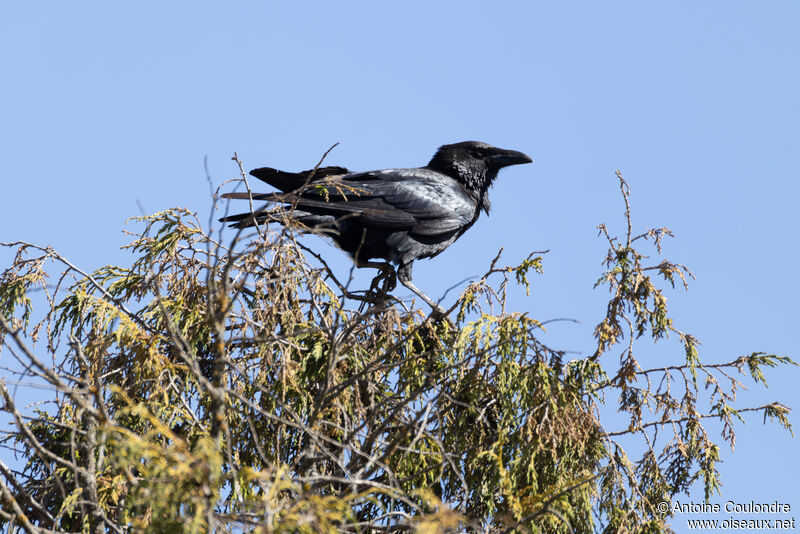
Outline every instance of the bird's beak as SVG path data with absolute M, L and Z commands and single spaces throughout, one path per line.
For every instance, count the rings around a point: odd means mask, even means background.
M 490 157 L 491 164 L 497 168 L 501 168 L 507 166 L 521 164 L 532 163 L 533 160 L 528 156 L 522 152 L 511 150 L 503 150 Z

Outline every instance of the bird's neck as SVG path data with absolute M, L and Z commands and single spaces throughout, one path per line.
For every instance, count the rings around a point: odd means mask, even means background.
M 427 168 L 446 175 L 454 179 L 458 182 L 466 189 L 478 198 L 484 197 L 486 191 L 497 176 L 498 171 L 493 169 L 477 168 L 462 164 L 457 161 L 437 161 L 435 157 L 428 165 Z

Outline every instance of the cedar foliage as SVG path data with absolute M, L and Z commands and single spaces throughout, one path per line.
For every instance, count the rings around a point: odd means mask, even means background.
M 718 452 L 735 441 L 734 425 L 745 412 L 757 412 L 790 430 L 787 407 L 777 402 L 743 408 L 734 402 L 745 377 L 766 385 L 762 368 L 794 363 L 788 357 L 757 352 L 728 362 L 703 364 L 695 337 L 676 328 L 663 289 L 687 284 L 688 269 L 665 259 L 652 260 L 640 250 L 653 248 L 658 259 L 668 228 L 632 231 L 628 186 L 618 172 L 628 231 L 617 239 L 601 224 L 599 233 L 609 244 L 603 272 L 596 285 L 609 289 L 608 309 L 595 328 L 596 350 L 585 357 L 570 357 L 540 341 L 543 325 L 528 314 L 506 309 L 507 292 L 524 289 L 543 267 L 542 254 L 532 254 L 517 266 L 501 267 L 499 253 L 483 276 L 469 284 L 442 320 L 375 292 L 356 292 L 334 274 L 321 257 L 296 239 L 295 231 L 275 224 L 259 227 L 255 236 L 236 235 L 228 244 L 207 233 L 189 210 L 175 209 L 137 218 L 143 228 L 127 246 L 135 259 L 130 267 L 107 266 L 86 274 L 54 250 L 20 242 L 3 245 L 16 250 L 14 263 L 0 275 L 0 335 L 5 379 L 0 379 L 3 412 L 10 424 L 0 435 L 6 453 L 14 451 L 16 462 L 0 462 L 0 524 L 9 532 L 576 532 L 669 532 L 669 518 L 655 507 L 701 482 L 707 498 L 719 489 Z M 667 366 L 649 360 L 636 341 L 642 338 L 666 339 L 681 351 L 680 363 Z M 623 429 L 606 429 L 599 414 L 616 406 L 629 421 Z M 36 387 L 37 404 L 22 407 L 17 399 L 27 387 Z M 721 436 L 712 436 L 703 422 L 721 420 Z M 35 300 L 47 304 L 39 316 L 33 312 Z

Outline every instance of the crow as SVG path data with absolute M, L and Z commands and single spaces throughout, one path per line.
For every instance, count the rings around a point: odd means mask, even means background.
M 326 167 L 295 173 L 266 168 L 251 170 L 251 175 L 278 189 L 281 193 L 253 194 L 249 193 L 228 193 L 221 196 L 231 199 L 250 199 L 291 206 L 288 219 L 266 209 L 224 217 L 219 221 L 232 222 L 234 227 L 243 228 L 270 221 L 297 222 L 314 232 L 327 233 L 339 247 L 351 255 L 357 266 L 379 268 L 383 274 L 375 279 L 391 276 L 392 280 L 388 289 L 392 290 L 395 272 L 390 263 L 397 264 L 396 276 L 401 283 L 421 298 L 438 313 L 443 314 L 443 310 L 412 283 L 412 268 L 414 260 L 436 256 L 448 247 L 476 222 L 482 210 L 488 214 L 490 209 L 488 191 L 500 169 L 507 166 L 532 162 L 530 157 L 518 151 L 504 150 L 475 140 L 440 146 L 426 167 L 378 170 L 366 172 L 352 172 L 342 167 Z M 386 262 L 369 262 L 379 258 Z

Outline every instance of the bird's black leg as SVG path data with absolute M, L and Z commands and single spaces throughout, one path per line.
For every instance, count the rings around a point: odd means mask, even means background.
M 434 313 L 443 317 L 446 315 L 446 311 L 430 298 L 415 286 L 411 280 L 411 274 L 413 262 L 400 265 L 397 270 L 397 277 L 402 284 L 409 289 L 427 303 L 433 309 Z
M 357 264 L 358 268 L 369 267 L 377 269 L 381 272 L 372 281 L 370 287 L 370 291 L 377 291 L 381 293 L 387 293 L 396 287 L 396 277 L 394 268 L 389 262 L 358 262 Z M 382 286 L 379 291 L 379 286 L 380 282 L 384 282 Z

